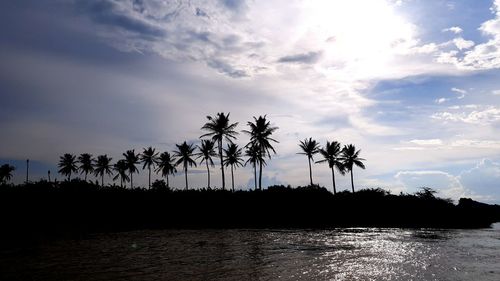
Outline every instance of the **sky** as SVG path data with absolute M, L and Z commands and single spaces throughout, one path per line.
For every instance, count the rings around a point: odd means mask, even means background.
M 397 194 L 401 192 L 413 193 L 423 186 L 434 188 L 439 196 L 455 199 L 466 197 L 490 203 L 500 203 L 500 22 L 500 0 L 455 1 L 393 0 L 350 1 L 276 0 L 163 1 L 155 0 L 5 0 L 0 2 L 0 162 L 16 166 L 13 182 L 23 182 L 25 175 L 25 159 L 30 158 L 32 180 L 46 177 L 48 169 L 56 176 L 58 157 L 65 153 L 107 154 L 116 162 L 127 149 L 139 151 L 148 146 L 170 152 L 182 141 L 198 144 L 207 115 L 230 111 L 230 121 L 239 122 L 237 131 L 245 130 L 254 116 L 266 115 L 273 125 L 279 127 L 275 134 L 277 152 L 264 169 L 263 184 L 307 185 L 309 180 L 307 158 L 300 154 L 299 141 L 311 137 L 323 144 L 330 141 L 356 145 L 365 159 L 366 169 L 354 168 L 355 188 L 383 188 Z M 313 181 L 331 190 L 331 172 L 326 164 L 313 164 Z M 238 189 L 253 187 L 253 175 L 250 166 L 236 169 L 235 184 Z M 189 170 L 190 186 L 206 186 L 206 173 L 204 165 Z M 338 189 L 350 189 L 350 177 L 337 175 Z M 221 187 L 220 173 L 216 167 L 212 172 L 212 184 Z M 147 172 L 134 177 L 136 184 L 147 186 Z M 183 175 L 179 174 L 172 179 L 173 186 L 183 187 Z M 243 147 L 248 141 L 248 137 L 241 132 L 236 143 Z

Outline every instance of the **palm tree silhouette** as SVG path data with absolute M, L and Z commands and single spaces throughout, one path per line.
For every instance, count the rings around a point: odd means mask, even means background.
M 77 170 L 76 160 L 76 156 L 68 153 L 67 153 L 60 157 L 60 160 L 58 166 L 60 168 L 59 173 L 63 175 L 68 177 L 68 181 L 72 180 L 71 179 L 71 174 L 73 173 L 77 173 L 78 169 Z
M 238 145 L 231 143 L 230 145 L 229 143 L 227 149 L 224 149 L 225 156 L 224 163 L 226 167 L 231 166 L 232 188 L 233 193 L 234 191 L 234 173 L 233 171 L 234 167 L 243 166 L 242 157 L 242 149 L 238 147 Z
M 278 141 L 270 137 L 279 127 L 272 127 L 270 123 L 266 118 L 266 115 L 262 116 L 259 116 L 259 118 L 253 117 L 255 122 L 247 122 L 247 124 L 250 128 L 250 130 L 242 130 L 250 136 L 250 142 L 244 147 L 256 146 L 260 151 L 259 153 L 261 158 L 267 156 L 270 160 L 271 156 L 270 151 L 276 154 L 276 152 L 271 143 L 272 142 L 278 143 Z M 259 160 L 259 189 L 262 189 L 262 169 L 264 162 Z
M 175 163 L 176 159 L 173 157 L 171 157 L 170 153 L 166 152 L 164 152 L 160 154 L 158 162 L 158 167 L 156 171 L 157 172 L 161 172 L 162 176 L 167 178 L 167 188 L 169 188 L 169 179 L 168 175 L 170 174 L 175 175 L 176 171 L 177 172 Z
M 247 147 L 245 151 L 245 156 L 249 157 L 245 163 L 245 165 L 250 162 L 253 166 L 254 172 L 254 185 L 255 191 L 257 188 L 257 171 L 256 167 L 257 163 L 263 163 L 264 167 L 267 163 L 265 161 L 264 156 L 258 144 L 252 143 L 249 144 L 251 145 Z
M 0 166 L 0 184 L 6 183 L 10 180 L 11 180 L 13 175 L 12 173 L 15 169 L 15 167 L 8 164 L 3 164 L 5 165 Z
M 128 166 L 126 160 L 122 159 L 118 161 L 113 165 L 113 170 L 115 170 L 117 174 L 113 178 L 113 180 L 118 180 L 116 179 L 120 178 L 120 187 L 124 188 L 123 187 L 123 183 L 126 182 L 130 181 L 130 179 L 128 175 L 127 174 Z
M 125 154 L 124 152 L 123 155 L 125 158 L 125 162 L 127 165 L 127 169 L 129 173 L 130 177 L 130 187 L 133 188 L 133 173 L 137 172 L 138 174 L 138 170 L 136 166 L 139 162 L 139 154 L 138 156 L 135 152 L 135 150 L 127 150 Z
M 313 155 L 319 152 L 320 144 L 316 141 L 311 138 L 307 139 L 307 137 L 304 141 L 300 141 L 299 147 L 301 148 L 303 152 L 297 154 L 307 155 L 308 159 L 309 165 L 310 185 L 312 186 L 313 184 L 312 175 L 312 171 L 311 160 L 313 160 Z
M 111 162 L 112 158 L 107 158 L 109 157 L 105 154 L 106 155 L 99 155 L 95 164 L 94 170 L 95 176 L 100 176 L 101 178 L 101 186 L 104 187 L 103 181 L 104 177 L 104 174 L 111 175 L 112 175 L 112 166 L 110 162 Z
M 91 154 L 87 153 L 83 153 L 78 157 L 78 161 L 80 164 L 79 169 L 82 171 L 80 172 L 85 174 L 84 180 L 87 181 L 87 176 L 89 173 L 93 173 L 94 169 L 93 163 L 94 165 L 94 160 Z
M 336 194 L 336 189 L 334 169 L 335 167 L 343 176 L 345 173 L 344 167 L 340 157 L 341 151 L 341 147 L 339 142 L 335 141 L 329 142 L 327 141 L 325 148 L 320 148 L 319 152 L 323 157 L 323 159 L 316 162 L 317 163 L 322 163 L 327 162 L 331 170 L 333 187 L 334 194 Z
M 225 188 L 225 180 L 223 160 L 223 141 L 224 139 L 230 143 L 232 143 L 232 141 L 238 133 L 234 130 L 238 124 L 238 122 L 230 124 L 229 119 L 230 112 L 226 115 L 222 112 L 217 114 L 215 117 L 207 116 L 208 122 L 203 125 L 201 129 L 209 132 L 199 137 L 201 138 L 206 137 L 211 137 L 214 142 L 217 142 L 219 153 L 221 169 L 222 179 L 222 185 L 223 191 Z
M 361 150 L 356 150 L 355 146 L 351 144 L 350 144 L 343 147 L 341 156 L 340 158 L 346 170 L 350 171 L 351 177 L 352 192 L 354 193 L 353 174 L 353 166 L 355 165 L 363 169 L 365 169 L 365 165 L 361 162 L 366 160 L 364 159 L 359 157 L 359 155 Z
M 142 153 L 140 156 L 140 158 L 143 164 L 143 169 L 148 168 L 148 174 L 149 172 L 148 181 L 148 187 L 150 190 L 151 186 L 151 168 L 152 166 L 154 170 L 156 163 L 157 165 L 158 157 L 158 152 L 154 151 L 156 150 L 150 146 L 151 147 L 145 148 L 144 148 Z
M 175 165 L 183 164 L 183 166 L 185 174 L 185 188 L 187 191 L 188 187 L 188 179 L 187 174 L 188 166 L 197 166 L 195 161 L 191 158 L 194 154 L 194 151 L 196 147 L 194 147 L 193 143 L 188 145 L 186 141 L 179 145 L 177 144 L 176 143 L 177 151 L 174 151 L 174 156 L 179 158 L 178 159 Z
M 199 151 L 197 159 L 201 158 L 200 164 L 204 163 L 205 162 L 207 170 L 208 183 L 208 187 L 210 190 L 210 175 L 209 164 L 211 165 L 210 166 L 214 167 L 214 163 L 212 159 L 212 157 L 216 157 L 217 155 L 214 148 L 215 144 L 214 140 L 210 140 L 204 139 L 206 140 L 202 140 L 201 146 L 197 146 Z

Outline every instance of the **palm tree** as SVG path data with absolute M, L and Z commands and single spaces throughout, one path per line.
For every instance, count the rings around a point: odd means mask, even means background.
M 202 140 L 201 146 L 197 146 L 199 151 L 197 159 L 201 158 L 200 164 L 204 163 L 205 162 L 207 170 L 208 184 L 208 188 L 210 188 L 210 175 L 209 164 L 211 165 L 210 166 L 214 167 L 214 163 L 212 159 L 212 157 L 216 157 L 217 155 L 214 148 L 215 144 L 214 140 L 210 140 L 204 139 L 206 140 Z
M 103 181 L 104 177 L 104 174 L 111 175 L 112 175 L 112 166 L 110 162 L 111 162 L 112 158 L 107 158 L 109 157 L 105 154 L 106 155 L 99 155 L 95 164 L 94 170 L 95 176 L 100 176 L 101 178 L 101 186 L 104 187 Z
M 354 165 L 355 165 L 363 169 L 365 169 L 365 165 L 361 162 L 366 160 L 364 159 L 359 157 L 360 151 L 362 150 L 356 150 L 355 146 L 351 144 L 344 146 L 342 150 L 342 154 L 340 158 L 346 170 L 350 171 L 351 177 L 352 192 L 354 193 L 353 174 L 353 169 Z
M 71 179 L 71 175 L 72 173 L 76 173 L 78 171 L 76 163 L 76 156 L 68 153 L 67 153 L 60 157 L 60 160 L 58 166 L 60 168 L 59 172 L 63 175 L 68 177 L 68 181 L 72 180 Z
M 232 188 L 233 193 L 234 191 L 234 173 L 233 171 L 234 167 L 243 166 L 242 157 L 242 149 L 237 147 L 239 146 L 233 143 L 232 144 L 228 144 L 228 145 L 227 149 L 224 149 L 225 156 L 224 163 L 226 167 L 231 166 Z
M 249 143 L 245 147 L 249 147 L 254 146 L 259 149 L 260 158 L 265 158 L 266 154 L 269 159 L 271 158 L 270 150 L 275 154 L 277 153 L 271 144 L 271 142 L 279 143 L 278 141 L 270 137 L 279 127 L 272 127 L 270 123 L 266 118 L 266 115 L 263 116 L 259 116 L 259 118 L 254 117 L 254 123 L 249 121 L 247 124 L 250 128 L 250 130 L 243 130 L 243 132 L 248 134 L 251 138 Z M 262 189 L 262 169 L 265 162 L 259 159 L 259 189 Z
M 207 116 L 208 122 L 203 125 L 201 129 L 209 132 L 199 137 L 201 138 L 206 137 L 211 137 L 213 141 L 217 143 L 219 153 L 221 169 L 222 179 L 222 185 L 223 191 L 225 188 L 225 179 L 223 161 L 223 141 L 224 139 L 230 143 L 235 139 L 238 132 L 235 131 L 235 129 L 238 124 L 238 122 L 230 124 L 229 119 L 230 112 L 226 115 L 222 112 L 217 114 L 215 117 Z
M 117 171 L 116 172 L 116 174 L 113 180 L 118 180 L 116 179 L 120 178 L 120 185 L 123 189 L 123 183 L 126 182 L 130 181 L 130 179 L 128 175 L 127 174 L 128 166 L 126 160 L 123 159 L 118 161 L 113 165 L 113 170 Z
M 186 182 L 185 188 L 187 191 L 188 187 L 188 179 L 187 174 L 188 166 L 197 166 L 195 161 L 191 158 L 194 154 L 194 151 L 196 147 L 192 144 L 187 144 L 185 140 L 181 145 L 176 144 L 176 146 L 178 150 L 174 152 L 174 156 L 179 158 L 176 162 L 176 165 L 183 164 L 185 175 L 185 184 Z
M 176 159 L 173 157 L 171 157 L 170 153 L 166 152 L 164 152 L 160 154 L 158 162 L 158 167 L 156 171 L 156 172 L 160 172 L 161 171 L 163 177 L 166 177 L 167 181 L 167 188 L 169 188 L 169 179 L 168 175 L 170 174 L 175 175 L 176 171 L 177 172 L 175 163 Z
M 3 164 L 5 165 L 0 166 L 0 184 L 5 183 L 7 183 L 12 177 L 13 176 L 12 173 L 15 169 L 15 167 L 8 164 Z
M 260 147 L 256 144 L 251 143 L 250 146 L 247 147 L 245 151 L 245 156 L 249 157 L 245 163 L 245 165 L 250 162 L 253 166 L 254 172 L 254 183 L 255 191 L 257 188 L 257 171 L 256 167 L 257 163 L 263 163 L 264 167 L 267 163 L 266 164 L 265 160 L 261 151 Z
M 80 163 L 79 169 L 82 171 L 80 172 L 85 174 L 84 180 L 87 181 L 87 176 L 89 173 L 93 173 L 94 169 L 93 162 L 94 164 L 94 160 L 91 154 L 86 153 L 82 153 L 78 158 L 78 162 Z
M 311 138 L 307 139 L 307 137 L 304 141 L 300 141 L 299 147 L 301 148 L 303 152 L 297 154 L 307 155 L 308 159 L 309 165 L 310 185 L 312 186 L 313 184 L 312 175 L 312 171 L 311 160 L 313 160 L 313 155 L 319 152 L 320 144 L 316 141 Z
M 135 153 L 135 150 L 129 150 L 125 152 L 127 153 L 123 153 L 123 155 L 125 158 L 125 162 L 127 165 L 127 169 L 129 173 L 130 177 L 130 187 L 133 188 L 133 173 L 137 172 L 138 174 L 138 170 L 136 166 L 139 162 L 139 155 Z
M 336 186 L 335 182 L 334 167 L 343 175 L 345 174 L 344 166 L 340 158 L 341 148 L 340 143 L 336 141 L 332 141 L 331 143 L 327 141 L 325 148 L 320 148 L 319 152 L 323 157 L 323 159 L 316 162 L 317 163 L 322 163 L 327 162 L 331 170 L 333 187 L 334 194 L 336 194 Z
M 143 169 L 148 168 L 149 175 L 148 180 L 148 187 L 150 190 L 151 186 L 151 168 L 152 166 L 154 170 L 156 163 L 157 165 L 158 157 L 158 152 L 155 152 L 155 149 L 151 147 L 146 148 L 143 149 L 143 153 L 140 156 L 141 160 L 143 164 Z

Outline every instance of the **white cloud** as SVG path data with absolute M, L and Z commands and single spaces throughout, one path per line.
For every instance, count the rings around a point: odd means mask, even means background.
M 442 145 L 443 143 L 444 142 L 440 139 L 415 139 L 408 142 L 414 144 L 418 145 L 427 146 Z
M 476 44 L 472 41 L 463 39 L 462 37 L 458 37 L 458 38 L 453 39 L 453 42 L 458 49 L 461 50 L 468 49 L 474 46 Z
M 443 98 L 439 98 L 435 100 L 435 103 L 440 104 L 441 104 L 449 100 L 450 99 L 445 98 L 441 97 Z
M 500 199 L 500 163 L 494 162 L 488 159 L 483 159 L 473 168 L 465 171 L 460 174 L 458 178 L 465 188 L 473 190 L 477 197 L 481 197 L 482 200 L 495 202 L 495 201 Z
M 407 192 L 413 192 L 418 191 L 420 187 L 429 187 L 435 189 L 438 193 L 438 197 L 451 198 L 456 201 L 467 194 L 465 190 L 457 177 L 445 172 L 436 170 L 425 170 L 421 171 L 400 171 L 393 177 L 398 181 L 407 189 Z
M 464 30 L 458 26 L 451 26 L 453 27 L 443 29 L 442 32 L 451 32 L 457 34 L 461 33 Z
M 492 93 L 494 95 L 500 95 L 500 89 L 496 90 L 493 90 Z
M 493 106 L 487 106 L 480 110 L 474 110 L 470 112 L 458 112 L 454 113 L 450 112 L 439 112 L 432 115 L 431 118 L 444 121 L 461 122 L 472 124 L 483 125 L 488 125 L 500 121 L 500 108 Z
M 458 99 L 460 99 L 464 98 L 467 93 L 468 92 L 464 89 L 457 88 L 454 87 L 450 89 L 454 92 L 461 95 L 458 96 Z

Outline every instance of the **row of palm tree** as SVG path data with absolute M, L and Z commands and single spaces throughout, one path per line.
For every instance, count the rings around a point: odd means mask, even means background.
M 95 157 L 88 153 L 82 153 L 78 157 L 68 153 L 61 156 L 58 166 L 59 172 L 70 181 L 72 174 L 82 173 L 86 182 L 89 173 L 101 178 L 101 185 L 104 185 L 104 175 L 112 176 L 115 172 L 113 180 L 119 180 L 122 187 L 125 183 L 130 182 L 130 187 L 133 188 L 133 174 L 139 172 L 137 165 L 143 163 L 142 169 L 148 171 L 148 187 L 151 188 L 151 171 L 158 173 L 167 180 L 166 184 L 169 188 L 169 175 L 177 174 L 177 167 L 181 165 L 185 175 L 185 188 L 188 189 L 188 168 L 198 166 L 196 160 L 199 160 L 199 164 L 205 164 L 207 171 L 207 188 L 211 186 L 210 167 L 216 167 L 212 158 L 219 157 L 222 181 L 222 189 L 225 189 L 225 168 L 230 167 L 231 173 L 231 188 L 234 192 L 234 169 L 250 164 L 253 168 L 255 189 L 262 189 L 262 179 L 263 167 L 267 165 L 266 159 L 271 159 L 271 155 L 276 153 L 273 144 L 279 142 L 271 136 L 278 128 L 272 125 L 266 116 L 253 117 L 253 121 L 246 122 L 249 129 L 240 131 L 250 136 L 250 141 L 242 148 L 234 143 L 239 133 L 236 129 L 238 122 L 231 123 L 229 118 L 230 114 L 221 112 L 213 116 L 207 116 L 207 122 L 200 128 L 207 133 L 200 136 L 201 141 L 200 145 L 189 144 L 185 141 L 177 145 L 172 155 L 168 152 L 159 153 L 152 147 L 144 148 L 142 153 L 137 153 L 133 150 L 128 150 L 122 154 L 124 158 L 111 165 L 112 159 L 105 154 Z M 361 158 L 353 145 L 347 145 L 342 148 L 337 141 L 327 142 L 325 147 L 321 148 L 317 141 L 311 138 L 300 141 L 299 145 L 303 152 L 299 153 L 308 156 L 310 182 L 313 186 L 312 169 L 313 156 L 319 152 L 324 158 L 316 163 L 327 162 L 332 171 L 333 192 L 336 193 L 334 168 L 338 170 L 343 176 L 347 170 L 351 172 L 351 185 L 354 193 L 354 186 L 352 169 L 354 165 L 365 168 Z M 248 159 L 244 163 L 243 155 Z M 257 167 L 259 172 L 257 177 Z
M 353 144 L 345 145 L 341 150 L 341 144 L 335 140 L 331 142 L 327 141 L 326 146 L 322 148 L 319 143 L 311 138 L 303 140 L 305 141 L 300 141 L 299 146 L 303 151 L 297 154 L 302 154 L 307 156 L 309 165 L 309 169 L 310 185 L 313 186 L 312 168 L 311 161 L 314 161 L 313 156 L 319 152 L 324 158 L 314 163 L 327 163 L 332 173 L 332 179 L 334 194 L 336 194 L 335 176 L 334 169 L 337 169 L 343 176 L 348 171 L 350 171 L 352 192 L 354 193 L 353 172 L 353 167 L 357 166 L 365 170 L 365 166 L 363 162 L 365 159 L 359 157 L 360 150 L 357 150 Z

